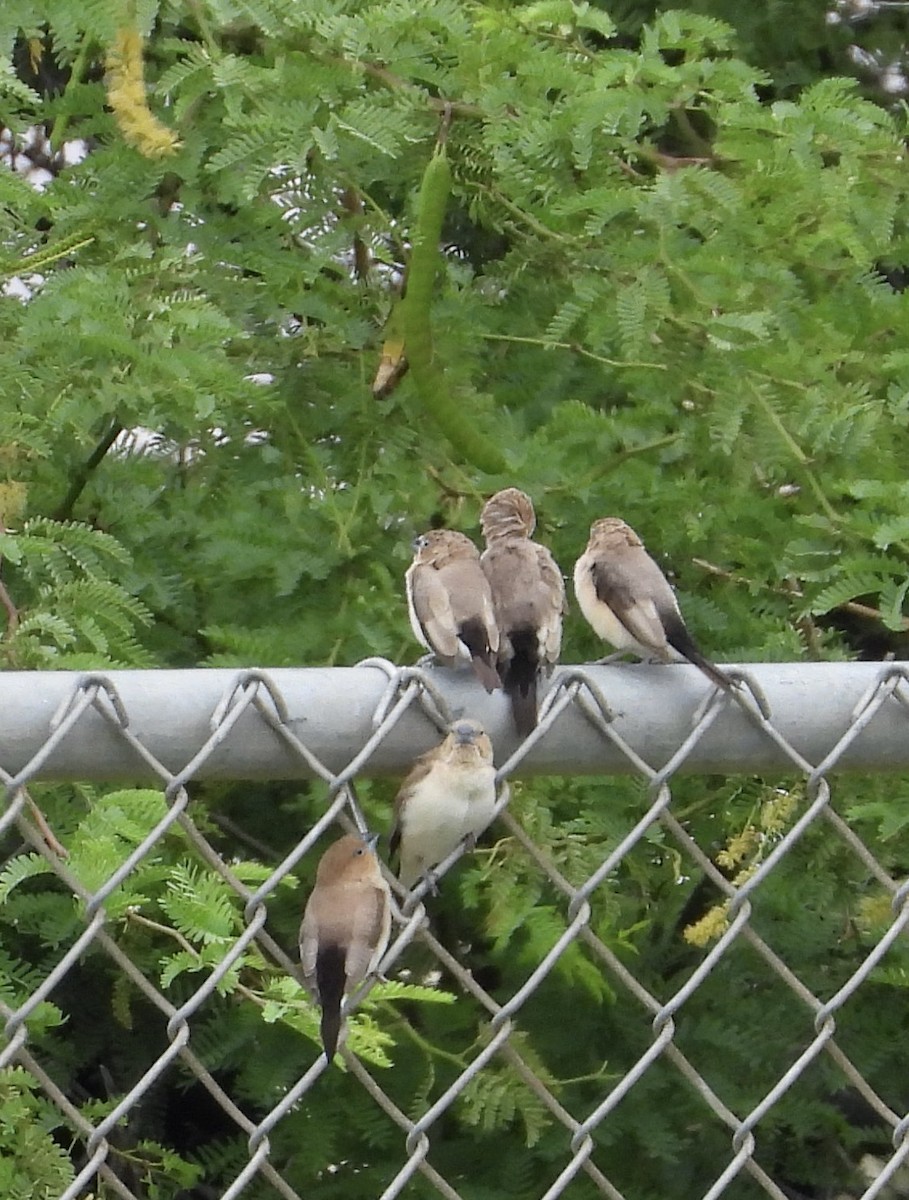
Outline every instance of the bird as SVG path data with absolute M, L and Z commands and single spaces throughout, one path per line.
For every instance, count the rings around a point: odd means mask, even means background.
M 496 782 L 491 741 L 478 721 L 464 718 L 454 722 L 442 742 L 419 758 L 402 784 L 395 801 L 395 814 L 391 837 L 391 852 L 400 851 L 398 880 L 408 890 L 467 838 L 475 839 L 491 822 L 496 802 Z
M 583 615 L 596 633 L 619 650 L 631 650 L 644 659 L 655 657 L 666 663 L 681 656 L 696 666 L 715 684 L 726 691 L 732 687 L 731 681 L 701 653 L 685 624 L 673 589 L 660 567 L 648 553 L 638 535 L 621 518 L 606 517 L 593 521 L 587 546 L 574 567 L 574 591 Z
M 532 731 L 537 722 L 537 684 L 540 673 L 548 673 L 557 661 L 560 653 L 563 615 L 568 611 L 564 582 L 559 568 L 548 549 L 531 540 L 536 522 L 533 504 L 529 497 L 517 488 L 511 487 L 498 492 L 487 501 L 481 512 L 481 525 L 486 545 L 480 561 L 491 588 L 499 636 L 498 667 L 504 688 L 511 701 L 516 730 L 522 738 Z
M 405 575 L 406 592 L 411 626 L 418 641 L 437 656 L 446 666 L 454 666 L 460 661 L 470 662 L 477 677 L 488 693 L 502 687 L 502 683 L 495 666 L 499 640 L 490 588 L 479 562 L 479 550 L 465 534 L 452 530 L 437 528 L 419 536 L 413 541 L 414 558 Z
M 378 834 L 368 835 L 345 835 L 328 847 L 318 863 L 315 885 L 307 901 L 300 930 L 300 955 L 304 982 L 321 1007 L 320 1032 L 327 1059 L 331 1064 L 337 1048 L 341 1026 L 341 1004 L 344 995 L 374 971 L 387 947 L 391 928 L 390 891 L 376 854 Z

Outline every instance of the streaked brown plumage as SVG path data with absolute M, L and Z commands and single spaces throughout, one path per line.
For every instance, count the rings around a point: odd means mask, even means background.
M 392 851 L 400 850 L 399 880 L 407 889 L 451 853 L 465 837 L 477 837 L 491 822 L 496 799 L 492 744 L 479 722 L 463 719 L 453 723 L 447 736 L 440 744 L 419 758 L 402 785 L 395 802 L 395 818 L 391 836 Z
M 300 932 L 300 952 L 304 981 L 321 1006 L 321 1035 L 328 1062 L 332 1061 L 337 1048 L 341 1025 L 341 1006 L 344 995 L 374 971 L 387 947 L 390 933 L 390 893 L 375 852 L 377 836 L 345 835 L 327 848 L 318 865 L 315 885 L 306 906 Z
M 414 540 L 415 557 L 405 576 L 409 618 L 416 638 L 446 666 L 455 666 L 459 661 L 470 662 L 478 678 L 488 692 L 502 686 L 495 664 L 499 641 L 490 588 L 479 562 L 479 553 L 473 542 L 461 532 L 441 529 L 422 534 Z
M 567 609 L 564 584 L 560 570 L 548 549 L 531 540 L 536 521 L 533 505 L 529 497 L 517 488 L 507 488 L 497 493 L 486 502 L 481 514 L 481 523 L 486 543 L 480 562 L 491 587 L 496 621 L 499 631 L 498 666 L 503 685 L 511 700 L 516 729 L 524 737 L 535 727 L 537 720 L 537 683 L 540 675 L 549 672 L 558 659 L 561 645 L 562 618 Z
M 598 635 L 620 650 L 631 650 L 643 658 L 655 657 L 666 662 L 682 657 L 698 667 L 713 683 L 728 690 L 732 685 L 722 672 L 701 653 L 686 627 L 673 589 L 658 565 L 647 552 L 637 534 L 620 518 L 606 517 L 593 522 L 587 547 L 576 563 L 574 571 L 575 594 L 584 616 Z

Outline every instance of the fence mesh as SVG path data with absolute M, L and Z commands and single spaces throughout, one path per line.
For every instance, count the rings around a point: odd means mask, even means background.
M 434 925 L 429 880 L 409 894 L 396 890 L 393 936 L 379 975 L 393 980 L 413 942 L 487 1015 L 486 1036 L 444 1089 L 426 1096 L 420 1112 L 404 1111 L 352 1039 L 342 1050 L 346 1067 L 397 1131 L 401 1165 L 380 1193 L 383 1200 L 401 1195 L 418 1174 L 433 1193 L 453 1200 L 474 1194 L 458 1174 L 433 1163 L 446 1116 L 493 1067 L 507 1064 L 562 1133 L 550 1177 L 537 1181 L 542 1200 L 570 1195 L 581 1178 L 588 1194 L 632 1200 L 598 1163 L 598 1145 L 623 1099 L 653 1071 L 670 1072 L 699 1099 L 703 1124 L 725 1129 L 727 1149 L 712 1178 L 698 1183 L 691 1196 L 762 1195 L 787 1200 L 794 1193 L 761 1166 L 761 1131 L 772 1123 L 775 1105 L 822 1059 L 888 1132 L 893 1152 L 877 1161 L 862 1196 L 887 1196 L 909 1154 L 909 1118 L 868 1082 L 865 1064 L 853 1060 L 838 1039 L 838 1021 L 851 998 L 874 977 L 909 924 L 909 883 L 895 879 L 835 808 L 833 777 L 844 754 L 884 712 L 901 711 L 909 737 L 909 669 L 890 663 L 858 705 L 847 730 L 831 732 L 829 749 L 820 762 L 807 762 L 775 727 L 772 713 L 746 674 L 734 697 L 707 692 L 677 753 L 656 770 L 617 734 L 606 697 L 582 668 L 567 668 L 545 698 L 538 728 L 499 769 L 498 835 L 510 839 L 557 898 L 562 926 L 550 948 L 503 1002 L 492 996 Z M 2 770 L 7 802 L 0 833 L 22 836 L 31 853 L 10 855 L 6 868 L 51 874 L 76 901 L 80 928 L 64 937 L 38 980 L 0 994 L 5 1037 L 0 1070 L 25 1069 L 72 1134 L 69 1152 L 79 1171 L 59 1199 L 106 1194 L 139 1200 L 149 1193 L 122 1168 L 118 1131 L 168 1073 L 178 1071 L 199 1083 L 226 1120 L 246 1138 L 247 1153 L 228 1186 L 191 1194 L 232 1200 L 250 1187 L 291 1200 L 304 1200 L 272 1160 L 272 1137 L 282 1121 L 308 1098 L 328 1065 L 313 1045 L 312 1064 L 265 1114 L 251 1117 L 230 1090 L 230 1081 L 206 1066 L 205 1039 L 193 1037 L 208 1003 L 252 950 L 292 981 L 300 978 L 295 954 L 268 929 L 269 907 L 282 883 L 333 826 L 363 827 L 354 785 L 383 741 L 414 705 L 443 731 L 451 715 L 428 673 L 371 659 L 388 676 L 388 688 L 374 718 L 374 733 L 339 772 L 328 770 L 290 727 L 280 690 L 264 671 L 241 672 L 211 714 L 211 736 L 179 771 L 168 770 L 132 732 L 128 714 L 111 680 L 97 675 L 74 677 L 73 693 L 51 721 L 42 749 L 14 776 Z M 559 721 L 568 708 L 581 712 L 601 739 L 619 751 L 642 782 L 645 800 L 638 819 L 584 881 L 572 884 L 509 803 L 509 783 L 535 742 L 559 736 Z M 818 995 L 751 921 L 757 891 L 807 834 L 822 827 L 855 856 L 870 879 L 890 896 L 890 913 L 856 967 Z M 278 865 L 264 868 L 258 881 L 242 878 L 218 849 L 211 829 L 193 819 L 189 789 L 200 769 L 251 712 L 325 785 L 323 814 Z M 698 845 L 673 804 L 673 779 L 727 704 L 739 704 L 761 736 L 773 742 L 801 781 L 800 808 L 765 844 L 746 872 L 723 870 L 715 847 Z M 78 738 L 88 711 L 98 713 L 158 783 L 165 802 L 153 824 L 112 871 L 99 859 L 99 877 L 89 883 L 76 873 L 27 789 L 65 740 Z M 31 1033 L 48 1000 L 57 1000 L 74 965 L 91 955 L 107 956 L 124 979 L 161 1015 L 162 1049 L 98 1116 L 73 1099 Z M 698 870 L 716 891 L 712 936 L 704 939 L 697 965 L 671 994 L 657 995 L 636 977 L 633 960 L 600 937 L 591 911 L 595 898 L 622 862 L 657 830 L 664 853 L 676 856 L 679 872 Z M 595 1103 L 575 1112 L 566 1108 L 521 1032 L 521 1013 L 568 951 L 581 951 L 612 990 L 628 993 L 639 1013 L 640 1036 L 601 1079 Z M 762 1097 L 745 1110 L 715 1089 L 709 1063 L 691 1058 L 679 1026 L 679 1016 L 711 979 L 715 987 L 730 954 L 749 952 L 759 985 L 787 991 L 801 1017 L 792 1058 Z M 170 998 L 157 967 L 131 954 L 131 926 L 159 926 L 136 901 L 123 902 L 124 886 L 169 834 L 178 831 L 200 864 L 219 878 L 242 903 L 243 925 L 208 954 L 169 927 L 188 967 L 179 1004 Z M 347 1004 L 355 1009 L 375 981 L 368 981 Z M 462 846 L 437 870 L 439 878 L 465 852 Z M 735 1021 L 732 1011 L 714 1017 Z

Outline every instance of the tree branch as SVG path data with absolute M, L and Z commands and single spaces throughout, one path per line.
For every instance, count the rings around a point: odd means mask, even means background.
M 693 557 L 691 561 L 707 573 L 734 583 L 749 586 L 753 586 L 753 581 L 701 558 Z M 832 611 L 842 611 L 878 621 L 884 623 L 883 616 L 879 609 L 854 601 L 847 601 L 835 607 Z M 775 587 L 770 587 L 769 590 L 789 598 L 801 593 L 794 593 L 791 588 Z M 903 627 L 909 630 L 909 618 L 903 616 L 902 621 Z
M 74 506 L 85 488 L 93 471 L 99 466 L 114 442 L 124 428 L 116 417 L 112 417 L 107 431 L 83 465 L 75 472 L 70 486 L 62 502 L 52 514 L 53 519 L 61 521 L 70 519 Z

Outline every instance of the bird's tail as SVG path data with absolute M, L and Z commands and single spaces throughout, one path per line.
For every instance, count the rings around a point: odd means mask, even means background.
M 489 646 L 487 632 L 479 620 L 471 620 L 463 623 L 459 630 L 459 636 L 470 652 L 473 669 L 478 679 L 488 693 L 502 687 L 502 681 L 495 667 L 495 657 Z
M 321 1010 L 320 1032 L 328 1063 L 332 1062 L 337 1049 L 341 1025 L 341 1006 L 346 980 L 345 962 L 346 958 L 346 949 L 336 943 L 319 949 L 316 964 L 316 982 Z
M 513 630 L 509 635 L 513 653 L 503 672 L 503 686 L 510 699 L 516 729 L 519 736 L 526 737 L 537 725 L 537 684 L 539 664 L 538 639 L 535 629 Z
M 680 621 L 671 624 L 664 622 L 668 642 L 677 652 L 698 668 L 715 684 L 726 691 L 730 691 L 733 685 L 723 672 L 701 653 L 684 624 Z
M 696 666 L 715 684 L 725 691 L 731 691 L 733 687 L 732 681 L 716 666 L 707 659 L 699 651 L 686 656 Z

